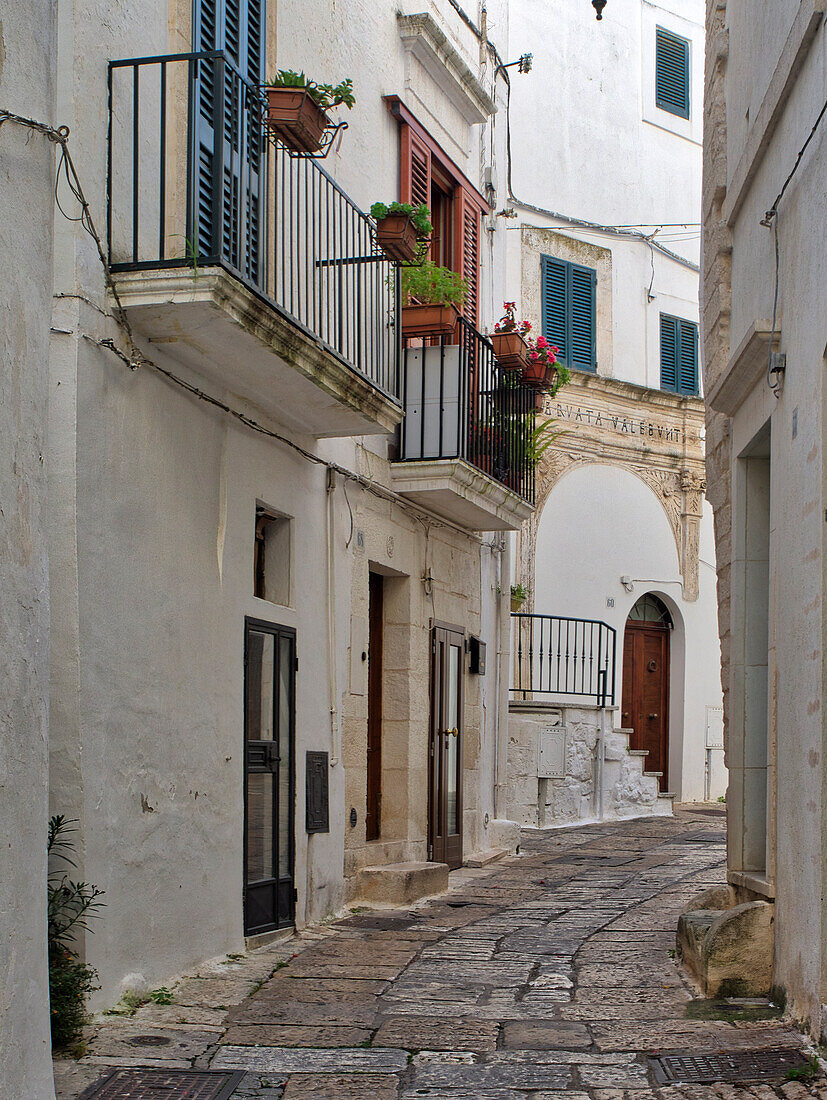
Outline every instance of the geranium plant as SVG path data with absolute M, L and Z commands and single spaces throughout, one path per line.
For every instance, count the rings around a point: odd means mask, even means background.
M 506 333 L 515 332 L 520 336 L 525 338 L 532 328 L 531 322 L 526 321 L 517 321 L 516 316 L 516 302 L 505 302 L 503 307 L 505 312 L 502 318 L 494 325 L 494 333 L 499 335 Z
M 550 344 L 546 337 L 528 338 L 528 362 L 523 368 L 523 381 L 537 389 L 554 396 L 562 385 L 570 380 L 571 373 L 568 367 L 558 361 L 559 347 Z

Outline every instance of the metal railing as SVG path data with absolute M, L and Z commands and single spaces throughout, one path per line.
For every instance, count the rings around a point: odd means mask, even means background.
M 616 685 L 616 629 L 601 621 L 518 612 L 512 613 L 514 673 L 512 697 L 523 700 L 540 695 L 558 697 L 564 701 L 569 698 L 591 698 L 599 706 L 614 705 Z
M 200 269 L 220 264 L 323 347 L 391 397 L 398 398 L 399 347 L 395 323 L 398 277 L 376 245 L 374 222 L 356 206 L 314 158 L 292 154 L 263 128 L 263 90 L 244 79 L 232 62 L 220 52 L 201 52 L 112 61 L 109 66 L 108 189 L 108 250 L 113 272 L 188 267 L 196 280 Z
M 463 458 L 533 504 L 535 491 L 535 464 L 532 452 L 535 423 L 535 392 L 497 364 L 491 343 L 461 316 L 454 337 L 443 337 L 439 343 L 404 347 L 402 367 L 402 399 L 406 414 L 401 429 L 400 460 L 405 461 Z

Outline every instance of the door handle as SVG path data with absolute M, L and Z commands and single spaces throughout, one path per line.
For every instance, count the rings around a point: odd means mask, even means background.
M 657 713 L 650 713 L 648 717 L 650 718 L 648 719 L 655 719 L 658 717 Z
M 459 731 L 457 727 L 454 727 L 446 731 L 448 735 L 452 735 L 457 738 Z

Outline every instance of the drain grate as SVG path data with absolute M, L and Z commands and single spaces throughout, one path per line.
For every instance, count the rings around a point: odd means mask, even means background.
M 771 1050 L 725 1052 L 713 1054 L 687 1054 L 664 1055 L 648 1058 L 658 1084 L 663 1085 L 682 1083 L 710 1084 L 716 1082 L 747 1083 L 783 1080 L 790 1070 L 808 1065 L 807 1059 L 800 1050 L 790 1048 Z
M 170 1037 L 153 1034 L 135 1036 L 126 1040 L 130 1045 L 139 1046 L 162 1046 L 170 1044 L 172 1040 Z
M 207 1071 L 148 1069 L 117 1069 L 107 1075 L 84 1092 L 78 1100 L 227 1100 L 244 1077 L 244 1071 Z

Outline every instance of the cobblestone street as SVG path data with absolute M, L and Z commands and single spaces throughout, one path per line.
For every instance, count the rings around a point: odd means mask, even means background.
M 724 814 L 710 808 L 679 812 L 676 817 L 524 834 L 522 857 L 453 875 L 450 894 L 406 911 L 363 911 L 241 959 L 233 957 L 205 968 L 173 989 L 173 1004 L 146 1004 L 130 1017 L 107 1017 L 91 1034 L 87 1055 L 79 1062 L 58 1062 L 59 1097 L 75 1097 L 110 1065 L 245 1070 L 233 1097 L 281 1100 L 328 1097 L 349 1100 L 500 1100 L 528 1097 L 549 1100 L 563 1090 L 571 1100 L 654 1100 L 655 1096 L 713 1098 L 827 1097 L 827 1085 L 778 1080 L 770 1086 L 655 1086 L 646 1055 L 671 1051 L 695 1054 L 803 1046 L 802 1037 L 782 1020 L 734 1021 L 688 1017 L 687 1007 L 695 995 L 673 961 L 677 915 L 695 893 L 724 880 Z

